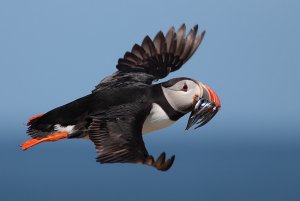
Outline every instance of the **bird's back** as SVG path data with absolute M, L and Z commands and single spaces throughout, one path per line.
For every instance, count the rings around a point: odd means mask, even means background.
M 34 133 L 33 137 L 43 137 L 49 133 L 54 132 L 57 128 L 61 129 L 65 128 L 69 126 L 74 126 L 73 130 L 74 129 L 79 130 L 83 130 L 88 127 L 89 123 L 90 116 L 96 115 L 100 113 L 104 112 L 111 107 L 118 105 L 124 105 L 137 101 L 143 101 L 147 104 L 150 104 L 149 99 L 145 98 L 150 91 L 151 91 L 149 87 L 127 87 L 114 90 L 114 89 L 99 91 L 80 98 L 62 106 L 56 108 L 38 117 L 33 119 L 28 123 L 30 126 L 28 130 L 28 134 Z

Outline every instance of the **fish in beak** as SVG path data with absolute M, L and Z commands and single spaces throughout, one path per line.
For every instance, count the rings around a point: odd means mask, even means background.
M 221 103 L 219 98 L 215 92 L 209 87 L 208 86 L 201 83 L 199 83 L 199 85 L 203 90 L 203 94 L 196 99 L 194 108 L 191 113 L 187 124 L 186 129 L 187 130 L 194 125 L 198 125 L 194 128 L 196 129 L 204 125 L 210 121 L 217 113 L 220 109 L 221 107 Z

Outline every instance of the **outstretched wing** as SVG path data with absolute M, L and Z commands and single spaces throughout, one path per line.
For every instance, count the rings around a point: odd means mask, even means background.
M 102 88 L 119 85 L 149 85 L 155 80 L 161 79 L 167 76 L 171 72 L 178 70 L 195 52 L 203 40 L 205 34 L 205 30 L 197 37 L 198 25 L 193 27 L 186 36 L 186 27 L 184 23 L 176 32 L 174 27 L 170 28 L 165 36 L 162 31 L 157 33 L 153 40 L 148 36 L 145 37 L 141 45 L 135 44 L 130 52 L 126 52 L 124 56 L 118 60 L 117 68 L 117 72 L 101 81 L 94 91 L 97 91 Z
M 143 107 L 139 104 L 129 104 L 127 105 L 122 105 L 111 107 L 110 109 L 91 116 L 92 122 L 88 129 L 88 133 L 90 138 L 96 146 L 97 152 L 99 152 L 101 156 L 98 156 L 97 161 L 103 163 L 128 162 L 137 162 L 144 159 L 148 154 L 143 141 L 142 136 L 142 128 L 144 120 L 147 114 L 147 109 L 140 109 Z
M 205 31 L 199 36 L 197 38 L 198 25 L 191 29 L 187 36 L 185 34 L 186 28 L 184 24 L 183 24 L 176 33 L 175 28 L 171 27 L 165 36 L 160 30 L 152 41 L 149 36 L 145 37 L 141 45 L 135 44 L 130 52 L 126 52 L 123 58 L 119 59 L 117 66 L 117 69 L 123 72 L 143 72 L 151 75 L 158 79 L 164 78 L 171 72 L 178 70 L 193 54 L 196 50 L 200 44 L 204 36 Z
M 174 156 L 165 162 L 165 155 L 163 152 L 156 161 L 148 153 L 145 147 L 142 136 L 142 129 L 144 121 L 151 108 L 146 108 L 141 104 L 129 104 L 127 105 L 121 105 L 110 108 L 109 110 L 98 113 L 91 116 L 92 121 L 88 129 L 88 133 L 91 140 L 95 143 L 96 149 L 100 154 L 97 158 L 97 162 L 104 163 L 139 163 L 149 165 L 163 171 L 169 170 L 174 160 Z

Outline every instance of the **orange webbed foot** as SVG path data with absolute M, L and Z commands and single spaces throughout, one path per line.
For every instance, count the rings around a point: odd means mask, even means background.
M 40 143 L 50 141 L 55 141 L 66 138 L 68 137 L 68 133 L 66 132 L 62 132 L 58 133 L 50 134 L 49 135 L 43 138 L 35 138 L 28 140 L 21 145 L 22 150 L 24 151 L 31 147 L 32 147 Z

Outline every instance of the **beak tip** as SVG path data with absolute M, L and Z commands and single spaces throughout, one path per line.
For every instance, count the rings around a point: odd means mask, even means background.
M 219 110 L 221 107 L 221 103 L 220 99 L 216 93 L 213 89 L 206 85 L 205 86 L 209 94 L 209 96 L 211 100 L 210 100 L 211 102 L 216 104 L 218 107 Z

